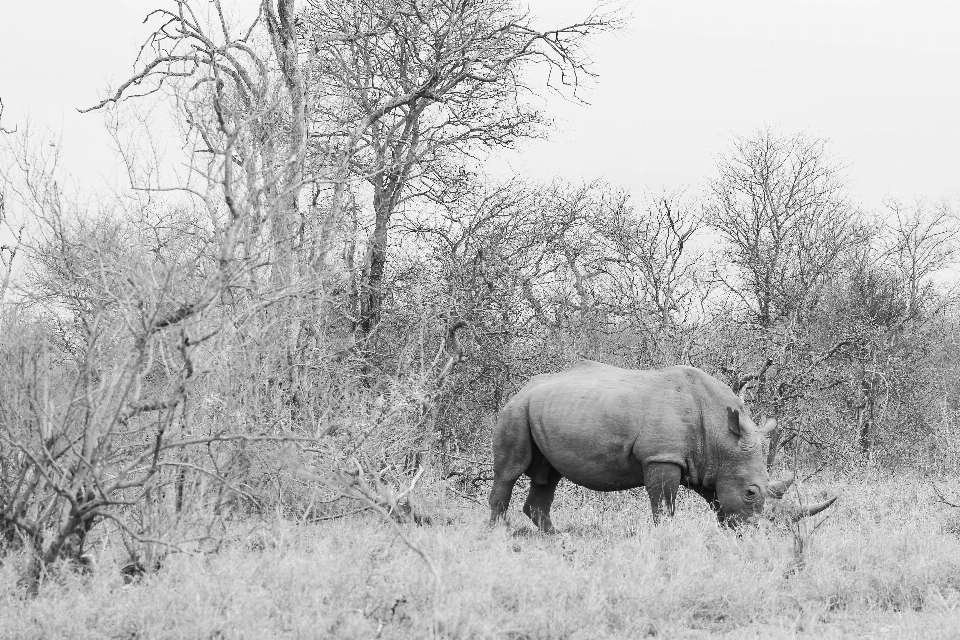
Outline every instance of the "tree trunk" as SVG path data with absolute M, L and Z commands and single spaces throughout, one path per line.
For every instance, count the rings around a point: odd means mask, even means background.
M 860 394 L 860 402 L 857 408 L 858 442 L 860 452 L 868 461 L 872 452 L 872 444 L 875 414 L 875 404 L 873 382 L 873 374 L 868 374 L 864 372 L 861 379 Z
M 358 326 L 362 335 L 369 336 L 380 321 L 383 298 L 383 281 L 387 256 L 388 234 L 391 217 L 397 205 L 409 169 L 409 165 L 384 172 L 371 180 L 374 188 L 374 204 L 375 226 L 368 250 L 366 262 L 360 288 L 360 316 Z
M 386 261 L 386 256 L 389 222 L 393 211 L 389 204 L 389 198 L 385 198 L 379 190 L 375 196 L 375 227 L 368 252 L 368 259 L 361 285 L 360 312 L 359 329 L 363 335 L 369 336 L 380 320 L 383 297 L 382 284 Z
M 295 13 L 294 0 L 278 0 L 275 11 L 270 0 L 262 0 L 261 12 L 271 38 L 284 80 L 290 102 L 290 126 L 285 153 L 279 157 L 285 165 L 282 171 L 282 182 L 269 188 L 274 202 L 273 239 L 276 249 L 275 261 L 273 269 L 273 283 L 278 286 L 288 285 L 293 279 L 297 267 L 293 245 L 301 221 L 299 196 L 303 185 L 307 146 L 307 107 L 305 78 L 298 57 L 298 45 L 295 27 Z M 278 158 L 274 150 L 272 141 L 268 141 L 268 158 L 275 162 Z

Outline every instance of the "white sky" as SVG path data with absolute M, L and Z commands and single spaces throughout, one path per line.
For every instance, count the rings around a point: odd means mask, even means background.
M 690 0 L 636 0 L 623 3 L 633 15 L 627 32 L 599 37 L 593 49 L 597 79 L 583 96 L 592 104 L 587 108 L 550 96 L 546 107 L 558 120 L 559 129 L 551 141 L 529 143 L 507 160 L 514 169 L 543 177 L 559 174 L 572 179 L 602 177 L 633 190 L 697 187 L 712 175 L 713 157 L 722 151 L 729 136 L 769 125 L 788 133 L 802 131 L 831 139 L 833 151 L 847 163 L 855 196 L 868 207 L 876 207 L 884 195 L 956 198 L 960 193 L 960 3 L 948 1 Z M 64 163 L 81 181 L 92 183 L 117 165 L 98 114 L 78 115 L 75 108 L 88 106 L 130 73 L 134 57 L 148 31 L 141 23 L 147 11 L 165 0 L 0 0 L 0 97 L 5 102 L 4 126 L 22 125 L 28 113 L 34 125 L 63 132 Z M 587 0 L 529 0 L 530 10 L 550 25 L 582 18 L 592 4 Z M 257 0 L 236 0 L 255 8 Z

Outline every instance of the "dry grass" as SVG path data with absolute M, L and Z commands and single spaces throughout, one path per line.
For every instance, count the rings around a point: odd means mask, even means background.
M 511 527 L 486 528 L 484 507 L 428 490 L 424 507 L 434 515 L 434 526 L 409 529 L 410 536 L 439 563 L 442 576 L 441 601 L 434 603 L 432 578 L 422 563 L 385 523 L 366 515 L 305 526 L 283 521 L 237 524 L 232 542 L 217 556 L 171 558 L 161 572 L 127 587 L 103 560 L 98 575 L 85 577 L 67 573 L 46 581 L 38 598 L 26 599 L 16 586 L 16 559 L 0 567 L 0 635 L 4 638 L 409 638 L 429 636 L 434 624 L 443 638 L 568 638 L 687 637 L 774 638 L 814 637 L 949 638 L 960 637 L 960 512 L 937 502 L 928 486 L 915 481 L 899 485 L 887 482 L 822 485 L 813 493 L 838 492 L 842 498 L 808 544 L 802 568 L 798 565 L 791 536 L 784 528 L 768 527 L 739 536 L 718 529 L 697 499 L 685 500 L 676 519 L 654 528 L 643 492 L 602 496 L 562 486 L 555 514 L 561 534 L 546 537 L 533 532 L 514 504 Z M 946 491 L 960 496 L 960 483 L 950 483 Z

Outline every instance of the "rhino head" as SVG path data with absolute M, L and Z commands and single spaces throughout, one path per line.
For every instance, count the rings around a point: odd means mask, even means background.
M 775 459 L 779 438 L 778 422 L 773 418 L 768 418 L 758 427 L 744 411 L 727 408 L 727 429 L 734 437 L 721 437 L 715 485 L 712 495 L 705 495 L 722 524 L 735 527 L 743 523 L 756 523 L 764 512 L 766 506 L 773 507 L 766 510 L 784 514 L 794 521 L 819 513 L 831 505 L 836 497 L 814 505 L 790 505 L 780 501 L 797 478 L 795 472 L 786 479 L 772 480 L 769 475 Z

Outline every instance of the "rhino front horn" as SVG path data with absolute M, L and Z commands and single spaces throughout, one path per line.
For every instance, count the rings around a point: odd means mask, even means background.
M 779 480 L 769 483 L 768 487 L 768 491 L 771 496 L 778 499 L 783 497 L 783 496 L 794 482 L 796 478 L 796 472 L 795 470 L 787 480 Z
M 796 510 L 793 516 L 793 520 L 797 521 L 803 518 L 816 515 L 828 508 L 838 499 L 834 497 L 817 504 L 805 506 Z

